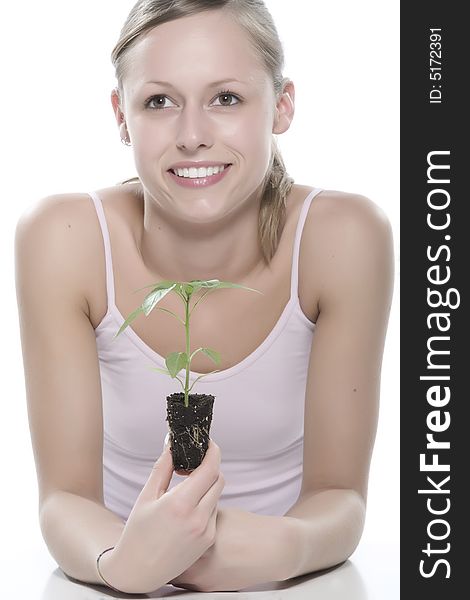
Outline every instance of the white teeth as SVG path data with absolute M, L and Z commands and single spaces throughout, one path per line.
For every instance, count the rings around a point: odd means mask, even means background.
M 223 171 L 226 166 L 222 165 L 220 166 L 213 166 L 207 168 L 203 167 L 198 168 L 180 168 L 173 170 L 176 171 L 178 176 L 186 178 L 200 178 L 209 177 L 217 174 Z

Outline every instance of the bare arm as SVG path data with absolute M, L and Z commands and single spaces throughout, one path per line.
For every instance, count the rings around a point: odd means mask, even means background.
M 103 584 L 103 580 L 99 576 L 96 569 L 96 558 L 104 549 L 116 546 L 121 536 L 124 525 L 123 521 L 100 503 L 76 494 L 60 491 L 49 496 L 43 505 L 40 516 L 40 522 L 42 534 L 51 554 L 64 572 L 72 578 L 88 583 Z M 115 581 L 112 575 L 108 579 Z
M 309 257 L 307 264 L 320 289 L 320 311 L 312 343 L 305 399 L 303 479 L 299 499 L 284 516 L 263 516 L 235 509 L 219 509 L 216 543 L 199 561 L 173 581 L 175 585 L 204 592 L 238 590 L 269 581 L 281 581 L 339 564 L 351 555 L 359 542 L 364 527 L 369 469 L 378 416 L 381 364 L 393 288 L 393 249 L 391 229 L 386 216 L 369 200 L 349 194 L 329 192 L 315 199 L 303 250 Z
M 101 582 L 96 570 L 96 558 L 103 549 L 115 545 L 125 524 L 120 518 L 104 507 L 102 476 L 102 415 L 99 370 L 94 332 L 86 312 L 87 305 L 82 285 L 83 261 L 88 258 L 75 249 L 91 247 L 84 238 L 83 210 L 74 198 L 56 196 L 42 200 L 33 211 L 20 219 L 16 228 L 15 248 L 16 285 L 30 429 L 38 480 L 40 526 L 46 543 L 52 555 L 64 572 L 77 579 L 93 583 Z
M 100 378 L 95 333 L 87 314 L 86 287 L 83 274 L 96 256 L 91 255 L 97 242 L 86 237 L 94 235 L 86 210 L 91 211 L 90 200 L 58 196 L 46 199 L 30 214 L 23 216 L 18 223 L 15 240 L 16 282 L 30 429 L 38 479 L 40 524 L 43 536 L 52 556 L 67 575 L 88 583 L 103 583 L 97 570 L 96 560 L 103 550 L 114 547 L 100 559 L 100 571 L 110 586 L 129 593 L 146 593 L 160 587 L 192 564 L 214 543 L 218 501 L 224 485 L 223 475 L 220 471 L 220 449 L 212 441 L 201 465 L 183 481 L 168 491 L 174 467 L 168 448 L 156 461 L 125 523 L 103 505 L 103 422 Z
M 315 272 L 320 282 L 320 309 L 311 350 L 305 406 L 303 481 L 299 500 L 285 515 L 298 520 L 294 547 L 298 552 L 298 563 L 292 577 L 338 564 L 350 557 L 359 542 L 365 521 L 369 468 L 376 432 L 379 403 L 381 365 L 393 289 L 393 240 L 390 225 L 384 213 L 368 199 L 351 195 L 324 198 L 316 216 L 315 230 L 309 238 L 308 252 L 321 260 L 315 260 Z

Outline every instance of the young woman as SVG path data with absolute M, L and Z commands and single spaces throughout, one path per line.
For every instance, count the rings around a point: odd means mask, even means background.
M 149 592 L 166 583 L 201 591 L 236 590 L 267 581 L 279 581 L 342 563 L 352 554 L 360 539 L 364 523 L 369 467 L 377 424 L 381 364 L 393 286 L 393 244 L 389 221 L 381 209 L 366 197 L 296 183 L 288 176 L 273 137 L 287 131 L 294 117 L 295 84 L 282 76 L 283 52 L 273 21 L 261 0 L 141 0 L 133 7 L 112 55 L 118 82 L 110 97 L 122 140 L 133 149 L 138 179 L 97 191 L 48 197 L 19 220 L 16 236 L 17 289 L 30 424 L 38 477 L 41 529 L 50 551 L 65 574 L 82 581 L 105 584 L 128 593 Z M 201 466 L 189 475 L 174 474 L 169 449 L 161 450 L 166 431 L 165 396 L 176 391 L 173 380 L 148 369 L 148 365 L 163 367 L 165 355 L 184 345 L 184 328 L 160 310 L 134 322 L 118 338 L 112 339 L 125 319 L 140 303 L 132 291 L 160 280 L 222 279 L 259 289 L 264 295 L 233 289 L 218 290 L 199 305 L 192 318 L 191 347 L 215 347 L 223 357 L 219 370 L 198 382 L 198 390 L 216 396 L 210 446 Z M 211 361 L 200 353 L 192 361 L 192 379 L 213 369 Z M 160 306 L 179 313 L 181 300 L 168 293 Z

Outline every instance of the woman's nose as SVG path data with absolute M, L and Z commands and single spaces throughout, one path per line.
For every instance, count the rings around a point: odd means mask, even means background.
M 202 145 L 208 147 L 212 146 L 212 134 L 208 116 L 202 107 L 192 106 L 186 105 L 183 109 L 178 119 L 178 128 L 176 138 L 176 143 L 179 148 L 183 148 L 189 151 L 194 151 Z

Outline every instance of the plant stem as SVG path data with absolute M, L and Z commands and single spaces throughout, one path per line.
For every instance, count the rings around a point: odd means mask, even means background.
M 185 320 L 186 342 L 186 354 L 188 358 L 186 368 L 186 374 L 184 395 L 184 402 L 186 409 L 189 405 L 189 394 L 188 390 L 189 386 L 190 356 L 190 337 L 189 318 L 190 320 L 189 308 L 190 296 L 188 296 L 186 300 L 185 313 Z

